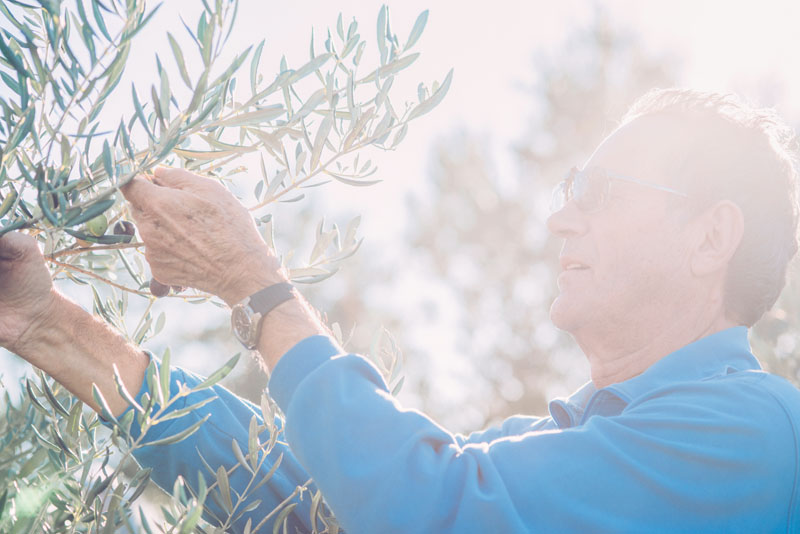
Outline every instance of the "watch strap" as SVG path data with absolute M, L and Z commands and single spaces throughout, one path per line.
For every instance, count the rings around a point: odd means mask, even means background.
M 281 282 L 270 286 L 259 291 L 250 296 L 248 304 L 253 311 L 260 314 L 262 318 L 268 313 L 280 304 L 294 297 L 292 290 L 294 287 L 290 282 Z

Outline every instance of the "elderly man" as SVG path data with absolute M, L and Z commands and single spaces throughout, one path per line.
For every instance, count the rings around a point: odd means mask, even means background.
M 268 390 L 286 415 L 284 432 L 288 445 L 279 475 L 260 491 L 265 512 L 311 475 L 348 532 L 783 532 L 800 532 L 800 393 L 784 380 L 761 370 L 748 345 L 747 330 L 774 303 L 783 286 L 787 265 L 797 249 L 796 173 L 783 126 L 771 113 L 746 107 L 731 97 L 670 89 L 645 95 L 581 169 L 573 169 L 556 191 L 548 229 L 563 241 L 559 294 L 551 308 L 553 323 L 573 336 L 591 363 L 591 381 L 569 398 L 552 400 L 548 418 L 514 416 L 498 427 L 466 437 L 451 434 L 420 413 L 403 409 L 391 396 L 377 370 L 361 356 L 343 353 L 311 307 L 289 286 L 273 252 L 263 243 L 246 211 L 216 182 L 176 169 L 157 171 L 153 180 L 137 179 L 126 189 L 154 276 L 163 283 L 191 286 L 217 294 L 234 308 L 237 337 L 257 350 L 272 373 Z M 146 392 L 143 376 L 149 358 L 53 290 L 34 240 L 18 234 L 0 239 L 0 343 L 45 370 L 97 410 L 90 393 L 93 381 L 105 393 L 116 416 L 128 409 L 128 403 L 116 395 L 110 366 L 116 363 L 129 390 Z M 218 399 L 201 409 L 212 416 L 196 435 L 178 444 L 142 452 L 138 461 L 153 468 L 157 482 L 168 487 L 179 473 L 195 484 L 199 453 L 231 466 L 230 438 L 245 441 L 252 407 L 217 386 Z M 307 503 L 294 510 L 293 526 L 308 530 Z M 169 429 L 153 428 L 154 438 L 192 424 L 176 420 Z M 200 378 L 177 372 L 190 385 Z

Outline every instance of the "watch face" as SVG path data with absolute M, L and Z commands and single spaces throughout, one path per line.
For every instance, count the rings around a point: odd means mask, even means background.
M 249 307 L 236 305 L 232 310 L 232 327 L 235 335 L 241 342 L 248 346 L 252 344 L 253 331 L 253 322 L 252 313 Z

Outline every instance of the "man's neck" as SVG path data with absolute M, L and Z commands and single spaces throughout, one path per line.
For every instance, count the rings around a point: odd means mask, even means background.
M 600 342 L 589 344 L 576 338 L 590 362 L 592 382 L 598 389 L 627 380 L 640 374 L 665 356 L 695 341 L 720 331 L 738 325 L 721 314 L 698 329 L 698 322 L 691 324 L 674 324 L 672 328 L 663 328 L 649 336 L 626 340 L 615 340 L 611 342 Z

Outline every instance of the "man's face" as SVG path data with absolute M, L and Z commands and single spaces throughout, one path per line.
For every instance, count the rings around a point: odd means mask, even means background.
M 623 344 L 633 342 L 632 338 L 649 336 L 681 309 L 694 290 L 689 265 L 689 238 L 687 226 L 678 212 L 682 207 L 683 197 L 638 184 L 611 180 L 605 204 L 598 211 L 584 212 L 572 201 L 548 219 L 548 229 L 556 236 L 565 239 L 560 257 L 561 270 L 557 283 L 560 293 L 551 306 L 551 318 L 556 326 L 571 333 L 582 346 Z M 583 168 L 597 167 L 653 184 L 671 187 L 663 172 L 665 157 L 673 152 L 674 141 L 680 133 L 679 126 L 667 118 L 647 117 L 634 120 L 616 131 L 599 146 Z

